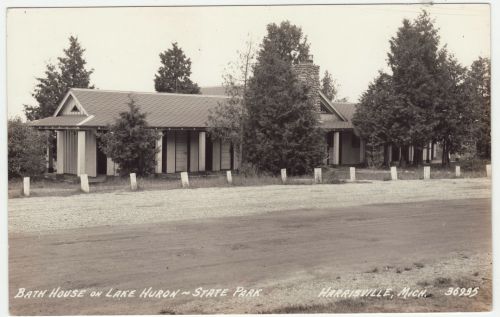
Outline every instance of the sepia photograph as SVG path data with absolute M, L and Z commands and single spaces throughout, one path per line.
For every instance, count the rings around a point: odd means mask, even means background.
M 288 4 L 282 3 L 187 5 L 176 3 L 93 5 L 56 3 L 24 4 L 11 1 L 5 8 L 6 161 L 5 186 L 8 253 L 7 301 L 9 315 L 144 315 L 491 312 L 493 308 L 493 253 L 491 111 L 491 3 L 441 3 L 437 2 Z

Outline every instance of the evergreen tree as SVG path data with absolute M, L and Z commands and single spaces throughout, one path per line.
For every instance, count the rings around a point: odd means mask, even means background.
M 88 88 L 92 89 L 95 87 L 90 85 L 90 76 L 93 72 L 93 69 L 89 70 L 85 69 L 86 62 L 82 55 L 86 50 L 82 48 L 78 41 L 77 37 L 72 36 L 69 38 L 70 42 L 70 47 L 64 50 L 64 56 L 58 58 L 59 61 L 60 75 L 62 86 L 65 94 L 70 88 Z
M 390 52 L 388 56 L 389 65 L 392 71 L 392 79 L 395 93 L 398 97 L 399 101 L 397 112 L 400 116 L 398 122 L 405 129 L 401 129 L 409 143 L 415 146 L 414 163 L 421 163 L 423 145 L 429 142 L 432 137 L 436 123 L 434 119 L 434 111 L 435 101 L 439 94 L 439 66 L 438 55 L 439 35 L 428 13 L 424 10 L 415 21 L 403 20 L 403 25 L 398 31 L 396 36 L 390 40 Z
M 28 120 L 36 120 L 52 115 L 55 111 L 67 92 L 71 88 L 94 88 L 90 83 L 90 76 L 94 71 L 85 69 L 86 62 L 83 57 L 85 50 L 80 45 L 76 37 L 71 36 L 69 39 L 70 44 L 69 48 L 64 50 L 64 56 L 58 58 L 58 70 L 54 65 L 48 64 L 45 72 L 46 78 L 37 78 L 38 83 L 32 95 L 36 100 L 38 104 L 37 106 L 24 105 L 24 111 Z
M 100 136 L 102 141 L 102 151 L 116 163 L 119 165 L 119 174 L 126 175 L 130 173 L 136 173 L 139 175 L 147 175 L 155 172 L 155 158 L 156 150 L 155 148 L 157 136 L 154 130 L 148 128 L 145 113 L 140 112 L 140 108 L 136 103 L 132 96 L 129 96 L 130 100 L 128 104 L 129 110 L 120 113 L 118 118 L 114 124 L 109 127 L 108 131 Z
M 485 159 L 491 158 L 491 67 L 489 58 L 479 58 L 473 62 L 467 75 L 467 84 L 471 92 L 474 109 L 479 116 L 477 124 L 479 128 L 476 130 L 477 150 L 478 156 Z
M 380 72 L 377 78 L 369 85 L 368 89 L 362 96 L 354 114 L 352 121 L 357 130 L 360 134 L 361 138 L 367 140 L 368 162 L 370 166 L 377 166 L 378 162 L 382 161 L 388 165 L 387 155 L 382 160 L 378 159 L 380 155 L 380 149 L 383 145 L 387 151 L 387 145 L 405 146 L 409 141 L 408 137 L 404 130 L 406 128 L 398 123 L 402 116 L 399 112 L 402 108 L 395 94 L 391 75 Z
M 336 100 L 337 92 L 337 84 L 330 73 L 327 71 L 325 71 L 324 75 L 321 82 L 321 92 L 332 102 Z
M 307 94 L 310 87 L 299 81 L 292 69 L 290 55 L 285 54 L 285 59 L 282 52 L 291 50 L 284 49 L 280 40 L 275 42 L 270 41 L 274 36 L 275 29 L 272 25 L 267 27 L 269 33 L 264 40 L 254 70 L 254 76 L 250 79 L 246 99 L 248 118 L 245 128 L 245 136 L 244 143 L 247 160 L 262 172 L 278 173 L 281 168 L 287 168 L 291 174 L 302 174 L 310 171 L 321 164 L 325 153 L 324 148 L 325 144 L 322 132 L 319 127 L 318 118 L 314 110 L 313 101 L 308 98 Z M 289 25 L 288 21 L 286 29 L 294 32 L 301 29 Z M 302 42 L 299 37 L 298 42 Z
M 158 74 L 155 75 L 155 91 L 160 92 L 178 93 L 187 94 L 199 94 L 200 90 L 199 86 L 191 81 L 190 77 L 191 73 L 191 62 L 190 58 L 187 58 L 182 49 L 178 47 L 178 43 L 172 43 L 172 48 L 160 53 L 160 57 L 162 66 L 158 69 Z

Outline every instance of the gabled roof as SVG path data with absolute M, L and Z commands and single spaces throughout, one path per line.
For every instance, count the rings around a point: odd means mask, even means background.
M 215 108 L 218 104 L 225 101 L 229 97 L 221 96 L 195 95 L 163 93 L 147 93 L 90 89 L 78 89 L 72 88 L 67 94 L 63 101 L 52 117 L 45 118 L 32 123 L 37 127 L 56 126 L 67 127 L 71 126 L 92 127 L 104 127 L 109 124 L 113 124 L 119 113 L 128 110 L 128 104 L 131 96 L 144 113 L 148 114 L 146 118 L 150 127 L 175 128 L 204 128 L 208 117 L 209 109 Z M 77 104 L 81 106 L 87 116 L 62 115 L 62 110 L 65 103 L 69 98 L 74 98 Z
M 69 128 L 88 127 L 103 128 L 110 124 L 113 124 L 119 113 L 128 110 L 128 103 L 131 96 L 142 111 L 146 113 L 149 126 L 155 128 L 191 128 L 202 129 L 206 127 L 209 111 L 229 98 L 226 96 L 198 95 L 163 93 L 118 91 L 72 88 L 68 92 L 53 116 L 45 118 L 32 122 L 35 127 L 56 128 Z M 320 93 L 320 100 L 326 107 L 329 113 L 321 113 L 320 118 L 321 127 L 328 130 L 343 129 L 353 129 L 351 120 L 355 110 L 355 104 L 349 103 L 340 103 L 328 101 L 326 97 Z M 69 106 L 72 99 L 84 115 L 63 114 L 65 107 Z

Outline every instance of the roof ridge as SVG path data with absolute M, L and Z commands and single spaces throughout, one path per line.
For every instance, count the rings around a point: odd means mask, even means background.
M 231 98 L 229 96 L 219 95 L 214 95 L 192 94 L 171 93 L 159 92 L 146 92 L 134 91 L 112 90 L 99 89 L 81 88 L 70 88 L 70 90 L 77 91 L 82 91 L 103 92 L 118 93 L 139 94 L 161 95 L 178 96 L 199 97 L 221 98 L 227 99 Z

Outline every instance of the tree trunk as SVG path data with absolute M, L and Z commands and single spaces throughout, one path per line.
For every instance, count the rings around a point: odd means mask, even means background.
M 418 147 L 414 147 L 413 160 L 413 164 L 416 166 L 418 166 L 422 164 L 422 154 L 423 152 L 421 147 L 420 146 Z
M 449 166 L 449 150 L 446 141 L 443 141 L 442 158 L 442 166 Z
M 406 167 L 408 152 L 408 146 L 404 145 L 405 146 L 401 146 L 400 164 L 400 167 Z

